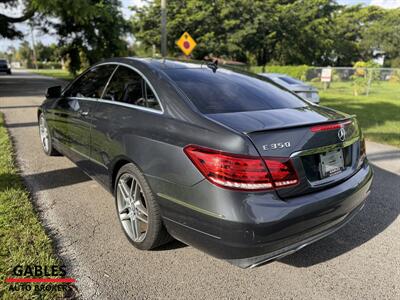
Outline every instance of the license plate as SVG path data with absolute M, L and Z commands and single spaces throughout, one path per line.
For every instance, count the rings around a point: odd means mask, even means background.
M 343 153 L 342 149 L 338 149 L 336 150 L 320 154 L 320 169 L 321 177 L 324 178 L 332 176 L 337 174 L 341 172 L 344 168 L 344 164 Z

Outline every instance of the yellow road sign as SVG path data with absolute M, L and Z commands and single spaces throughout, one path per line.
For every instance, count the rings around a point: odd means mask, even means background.
M 190 54 L 196 46 L 197 44 L 193 38 L 191 37 L 189 33 L 186 32 L 182 34 L 182 35 L 176 43 L 177 45 L 182 51 L 186 56 L 190 55 Z

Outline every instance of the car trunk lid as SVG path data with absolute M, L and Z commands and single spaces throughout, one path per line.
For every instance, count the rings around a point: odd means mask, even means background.
M 356 119 L 352 116 L 319 106 L 309 106 L 304 108 L 267 110 L 266 111 L 241 112 L 218 114 L 209 114 L 208 117 L 217 122 L 247 135 L 262 157 L 280 157 L 291 158 L 294 167 L 300 180 L 298 185 L 291 187 L 277 189 L 277 194 L 283 198 L 292 197 L 301 194 L 310 193 L 337 184 L 352 175 L 357 170 L 360 147 L 359 140 L 360 132 Z M 337 134 L 343 126 L 344 137 Z M 333 129 L 327 130 L 325 125 L 335 125 Z M 336 163 L 340 170 L 335 170 Z M 339 126 L 334 124 L 344 124 Z

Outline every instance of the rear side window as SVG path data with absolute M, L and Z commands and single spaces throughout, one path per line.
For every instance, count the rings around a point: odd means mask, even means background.
M 206 68 L 170 69 L 164 70 L 167 74 L 188 97 L 199 110 L 205 114 L 237 112 L 288 108 L 296 108 L 308 106 L 307 104 L 298 97 L 268 80 L 255 75 L 243 74 L 225 69 L 220 68 L 214 73 L 211 69 Z
M 109 78 L 116 67 L 116 65 L 101 65 L 93 68 L 89 70 L 74 82 L 67 90 L 64 94 L 67 97 L 73 97 L 96 98 L 101 98 L 101 96 Z
M 109 83 L 104 94 L 103 99 L 107 100 L 120 102 L 135 105 L 154 109 L 161 110 L 159 103 L 156 98 L 154 93 L 143 78 L 138 73 L 131 69 L 123 66 L 119 66 Z

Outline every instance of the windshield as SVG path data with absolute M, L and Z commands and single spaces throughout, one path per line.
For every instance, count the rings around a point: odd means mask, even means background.
M 259 76 L 240 73 L 225 69 L 219 68 L 215 73 L 209 68 L 185 68 L 180 69 L 168 69 L 164 70 L 167 74 L 188 97 L 200 112 L 206 114 L 236 112 L 279 109 L 286 108 L 296 108 L 308 106 L 307 104 L 295 95 L 270 81 Z

